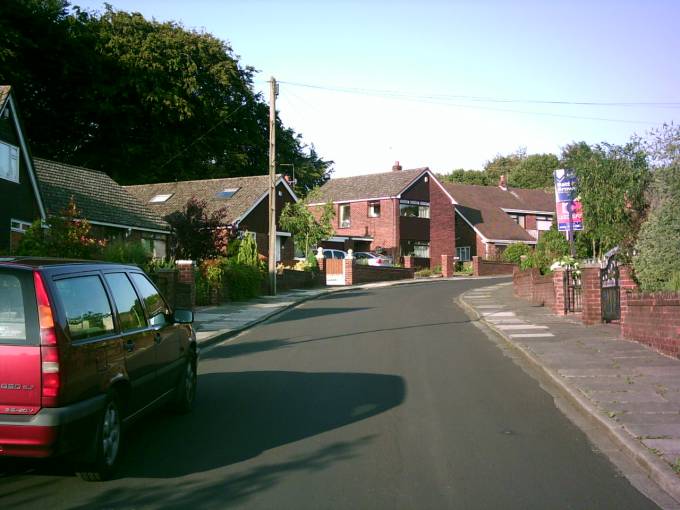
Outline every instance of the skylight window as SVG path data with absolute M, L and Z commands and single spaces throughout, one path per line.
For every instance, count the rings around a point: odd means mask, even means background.
M 232 197 L 240 188 L 227 188 L 217 193 L 217 198 L 224 199 L 228 199 Z
M 171 193 L 169 194 L 158 194 L 151 198 L 149 202 L 152 203 L 163 203 L 167 201 L 173 194 Z

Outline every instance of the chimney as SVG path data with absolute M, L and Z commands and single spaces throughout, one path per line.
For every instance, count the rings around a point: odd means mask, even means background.
M 498 185 L 503 191 L 507 191 L 506 175 L 502 174 L 499 179 L 499 183 Z
M 399 161 L 395 161 L 395 163 L 392 167 L 392 171 L 400 171 L 402 170 L 402 166 L 400 165 Z

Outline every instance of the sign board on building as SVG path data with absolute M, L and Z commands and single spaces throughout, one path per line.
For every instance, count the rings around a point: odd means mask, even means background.
M 557 220 L 559 231 L 570 231 L 583 230 L 583 220 L 582 205 L 579 198 L 576 195 L 576 187 L 577 179 L 575 173 L 570 169 L 557 169 L 554 174 Z

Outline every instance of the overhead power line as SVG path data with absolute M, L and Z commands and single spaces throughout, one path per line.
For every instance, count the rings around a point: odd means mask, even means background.
M 557 105 L 621 107 L 645 107 L 680 108 L 680 101 L 583 101 L 549 100 L 503 98 L 454 94 L 414 94 L 391 90 L 344 87 L 334 87 L 296 82 L 280 81 L 280 83 L 301 87 L 365 95 L 371 95 L 385 97 L 442 100 L 447 99 L 466 100 L 478 102 L 507 103 L 534 104 Z
M 483 98 L 472 96 L 437 95 L 418 95 L 392 91 L 382 91 L 375 89 L 365 89 L 341 87 L 333 87 L 293 82 L 281 81 L 280 83 L 292 86 L 358 95 L 439 105 L 452 107 L 516 113 L 530 115 L 535 115 L 583 120 L 590 120 L 632 124 L 655 125 L 660 122 L 656 121 L 621 119 L 564 114 L 551 112 L 543 112 L 520 110 L 479 105 L 463 104 L 445 100 L 456 97 L 465 100 L 474 100 L 480 102 L 485 102 Z M 588 104 L 595 106 L 647 106 L 654 105 L 659 108 L 662 104 L 670 108 L 680 108 L 680 102 L 670 102 L 666 103 L 654 102 L 639 102 L 617 103 L 593 102 Z M 567 105 L 582 106 L 587 103 L 560 101 L 516 100 L 503 100 L 495 98 L 488 98 L 490 102 L 512 102 L 532 104 Z

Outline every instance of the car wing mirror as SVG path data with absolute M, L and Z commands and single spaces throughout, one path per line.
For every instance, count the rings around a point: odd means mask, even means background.
M 181 324 L 190 324 L 194 322 L 194 314 L 192 310 L 188 309 L 175 309 L 173 316 L 173 322 Z

